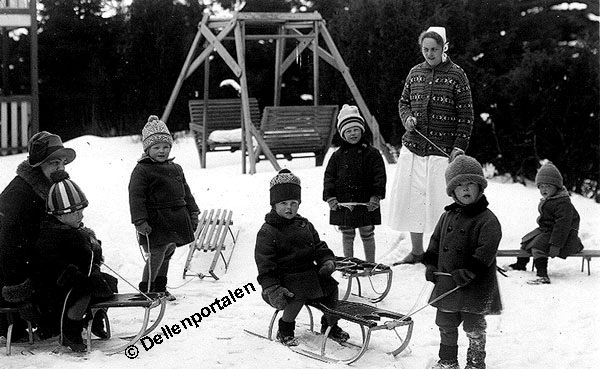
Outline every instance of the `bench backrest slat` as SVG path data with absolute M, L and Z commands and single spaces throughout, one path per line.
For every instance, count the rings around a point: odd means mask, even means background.
M 207 102 L 207 133 L 217 130 L 227 130 L 236 129 L 241 127 L 241 99 L 209 99 Z M 188 103 L 191 121 L 189 126 L 193 129 L 202 130 L 204 108 L 204 99 L 191 99 Z M 259 127 L 260 121 L 260 111 L 257 98 L 249 98 L 250 114 L 252 122 L 256 127 Z

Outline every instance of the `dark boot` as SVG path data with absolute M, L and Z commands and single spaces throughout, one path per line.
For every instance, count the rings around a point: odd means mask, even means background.
M 88 349 L 83 341 L 82 334 L 84 320 L 72 320 L 65 316 L 63 321 L 62 334 L 62 340 L 61 344 L 69 348 L 75 352 L 84 352 Z
M 176 297 L 171 294 L 167 291 L 167 277 L 165 276 L 157 276 L 155 280 L 151 285 L 151 291 L 154 292 L 163 293 L 168 301 L 172 301 L 176 300 Z
M 486 353 L 485 351 L 486 337 L 484 332 L 466 332 L 469 339 L 469 346 L 467 352 L 467 364 L 465 369 L 486 369 L 485 361 Z
M 277 340 L 283 344 L 287 346 L 296 346 L 299 344 L 298 340 L 294 337 L 295 321 L 291 322 L 285 322 L 280 318 L 278 322 L 278 330 L 276 336 Z
M 105 319 L 107 319 L 107 313 L 105 309 L 99 309 L 94 316 L 91 327 L 91 333 L 101 339 L 105 339 L 109 338 L 109 335 L 105 328 Z
M 146 293 L 149 292 L 148 287 L 148 282 L 140 282 L 138 287 L 139 289 L 142 293 Z
M 433 368 L 440 369 L 459 369 L 458 361 L 457 356 L 458 358 L 458 346 L 451 346 L 443 344 L 440 344 L 439 353 L 439 357 L 440 359 Z
M 347 341 L 350 337 L 348 333 L 342 330 L 337 323 L 332 325 L 328 337 L 337 342 L 342 343 Z M 329 322 L 325 316 L 322 316 L 321 321 L 321 333 L 324 334 L 329 326 Z
M 528 268 L 526 267 L 529 261 L 529 257 L 518 257 L 516 263 L 510 264 L 509 267 L 510 269 L 515 270 L 525 271 Z
M 551 283 L 547 272 L 548 258 L 538 258 L 534 260 L 534 265 L 537 271 L 537 278 L 526 283 L 536 285 L 539 284 L 549 284 Z

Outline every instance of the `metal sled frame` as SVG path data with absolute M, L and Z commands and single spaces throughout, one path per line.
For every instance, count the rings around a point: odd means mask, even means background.
M 109 300 L 93 304 L 90 308 L 93 316 L 100 310 L 109 308 L 132 307 L 139 307 L 144 308 L 144 316 L 142 325 L 137 333 L 131 337 L 127 337 L 128 342 L 106 353 L 111 354 L 117 353 L 136 343 L 139 339 L 153 331 L 161 322 L 166 310 L 166 299 L 164 295 L 155 293 L 140 294 L 138 293 L 125 293 L 123 294 L 116 294 Z M 91 326 L 94 319 L 90 319 L 87 328 L 87 352 L 91 352 Z M 153 324 L 149 327 L 151 311 L 158 307 L 160 308 L 157 316 Z M 111 331 L 108 316 L 105 315 L 105 324 L 109 339 L 111 336 Z
M 13 327 L 14 325 L 13 314 L 18 314 L 18 309 L 14 307 L 0 307 L 0 314 L 6 314 L 7 316 L 8 325 L 6 341 L 6 355 L 9 356 L 11 355 L 12 333 Z M 33 332 L 32 326 L 31 322 L 27 321 L 28 329 L 28 341 L 30 345 L 34 343 Z
M 356 280 L 358 291 L 357 296 L 362 297 L 362 290 L 360 281 L 360 277 L 367 277 L 371 283 L 371 276 L 381 274 L 385 274 L 387 278 L 387 283 L 384 291 L 380 292 L 376 291 L 371 284 L 372 289 L 378 296 L 374 298 L 368 298 L 369 302 L 376 303 L 382 301 L 387 295 L 391 289 L 393 277 L 392 269 L 387 265 L 368 262 L 355 258 L 336 257 L 336 270 L 342 273 L 344 278 L 348 280 L 345 294 L 340 300 L 347 300 L 352 292 L 352 288 L 353 280 Z
M 195 240 L 189 246 L 189 250 L 183 273 L 183 279 L 187 276 L 197 276 L 201 278 L 211 277 L 218 281 L 220 278 L 213 272 L 220 257 L 225 265 L 225 271 L 227 271 L 236 243 L 239 230 L 234 234 L 231 228 L 232 224 L 232 211 L 225 209 L 218 209 L 215 214 L 215 209 L 203 211 L 199 219 L 198 227 L 195 234 Z M 195 250 L 200 250 L 206 252 L 215 252 L 207 274 L 199 273 L 188 273 Z M 232 244 L 230 248 L 228 258 L 225 257 L 225 238 L 228 233 L 232 240 Z
M 337 305 L 334 310 L 319 303 L 305 305 L 308 311 L 310 322 L 310 330 L 314 333 L 314 321 L 311 307 L 321 310 L 325 314 L 333 315 L 341 319 L 358 324 L 361 328 L 362 342 L 359 346 L 348 342 L 343 343 L 343 345 L 355 347 L 359 350 L 350 358 L 342 359 L 327 356 L 325 353 L 327 341 L 331 328 L 329 326 L 322 337 L 320 353 L 313 352 L 302 349 L 291 348 L 296 352 L 309 357 L 326 362 L 350 364 L 355 362 L 360 359 L 367 350 L 369 345 L 372 332 L 385 329 L 388 330 L 394 330 L 401 342 L 400 346 L 394 350 L 388 353 L 395 356 L 402 352 L 408 345 L 412 334 L 414 322 L 410 317 L 404 315 L 357 302 L 342 301 L 338 301 Z M 267 338 L 273 341 L 273 331 L 276 319 L 281 310 L 276 310 L 271 319 Z M 395 329 L 402 326 L 407 326 L 407 331 L 403 340 Z M 391 319 L 384 322 L 381 320 L 385 318 Z

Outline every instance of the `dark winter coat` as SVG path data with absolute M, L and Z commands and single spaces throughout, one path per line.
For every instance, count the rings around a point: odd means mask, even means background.
M 354 145 L 344 142 L 339 149 L 334 152 L 329 161 L 325 171 L 323 197 L 324 202 L 333 197 L 340 202 L 355 202 L 368 203 L 372 196 L 377 196 L 381 199 L 385 198 L 386 180 L 385 166 L 380 151 L 368 144 L 364 139 Z M 351 227 L 358 227 L 381 224 L 381 213 L 379 208 L 373 211 L 369 212 L 365 206 L 356 206 L 353 210 L 343 207 L 335 211 L 330 211 L 330 224 Z
M 466 151 L 470 139 L 474 118 L 473 104 L 469 82 L 463 69 L 451 61 L 449 56 L 446 61 L 432 68 L 427 62 L 422 62 L 411 69 L 406 79 L 404 87 L 399 103 L 399 113 L 402 123 L 411 115 L 417 119 L 417 129 L 431 141 L 449 155 L 454 147 L 459 148 Z M 427 156 L 431 155 L 444 156 L 437 148 L 429 143 L 415 131 L 407 131 L 402 138 L 402 144 L 417 156 Z
M 191 213 L 198 213 L 198 207 L 186 181 L 182 168 L 171 160 L 161 163 L 154 161 L 149 156 L 143 156 L 138 162 L 131 175 L 129 186 L 129 197 L 131 220 L 133 224 L 138 225 L 146 221 L 152 229 L 149 238 L 151 248 L 173 242 L 178 246 L 186 245 L 194 240 L 194 231 L 191 219 Z M 139 244 L 146 245 L 147 241 L 145 236 L 139 235 Z
M 94 302 L 109 298 L 116 290 L 116 280 L 112 277 L 100 272 L 100 266 L 103 260 L 102 251 L 100 244 L 91 230 L 81 227 L 76 229 L 62 223 L 54 216 L 48 215 L 42 220 L 40 232 L 34 251 L 32 265 L 34 269 L 33 280 L 36 302 L 41 312 L 47 327 L 56 333 L 59 326 L 64 303 L 68 293 L 72 289 L 66 306 L 67 310 L 73 302 L 84 296 L 91 295 Z
M 298 215 L 290 220 L 281 217 L 273 210 L 265 216 L 265 221 L 257 235 L 255 250 L 255 259 L 258 271 L 257 279 L 263 289 L 275 285 L 281 285 L 295 294 L 294 300 L 316 299 L 328 295 L 337 288 L 337 283 L 332 276 L 319 276 L 318 271 L 325 261 L 335 259 L 334 255 L 325 242 L 320 240 L 319 236 L 313 225 L 305 218 Z
M 496 254 L 502 235 L 500 223 L 492 211 L 487 208 L 488 202 L 483 194 L 479 200 L 472 204 L 465 206 L 454 203 L 446 207 L 431 237 L 430 243 L 423 260 L 426 265 L 435 265 L 440 272 L 449 273 L 459 269 L 467 269 L 474 273 L 475 277 L 472 282 L 433 304 L 437 308 L 445 311 L 456 312 L 465 312 L 484 315 L 500 313 L 502 307 L 496 273 Z M 429 301 L 456 287 L 454 280 L 448 276 L 439 276 Z
M 51 184 L 40 169 L 31 167 L 28 162 L 24 161 L 17 167 L 17 176 L 11 181 L 0 195 L 0 288 L 4 285 L 17 285 L 22 283 L 31 276 L 30 263 L 31 254 L 38 236 L 41 219 L 45 213 L 45 203 Z
M 538 227 L 523 237 L 521 249 L 526 250 L 530 250 L 533 248 L 544 251 L 548 253 L 551 247 L 558 247 L 560 250 L 558 257 L 565 258 L 582 250 L 583 246 L 579 237 L 578 232 L 580 221 L 580 216 L 571 201 L 567 191 L 564 187 L 560 191 L 547 199 L 542 199 L 538 207 L 539 215 L 537 221 Z

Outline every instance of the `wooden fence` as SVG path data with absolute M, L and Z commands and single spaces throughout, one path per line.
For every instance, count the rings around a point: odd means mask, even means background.
M 31 96 L 16 96 L 0 97 L 0 155 L 12 154 L 27 151 L 27 143 L 29 139 L 30 132 L 31 110 Z

